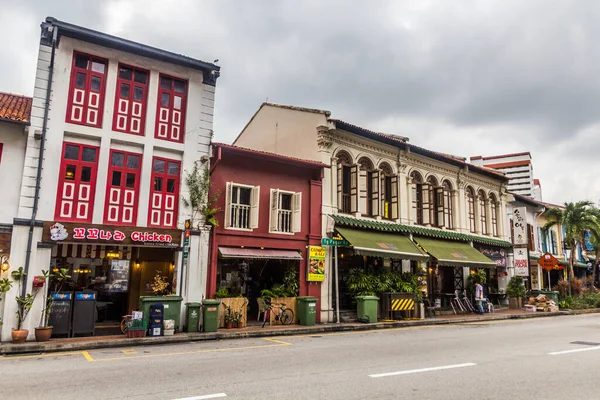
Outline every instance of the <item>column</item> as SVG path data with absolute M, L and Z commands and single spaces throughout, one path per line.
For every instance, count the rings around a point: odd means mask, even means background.
M 485 204 L 486 210 L 486 216 L 487 214 L 486 222 L 487 232 L 489 236 L 493 236 L 492 221 L 492 213 L 496 213 L 496 210 L 492 208 L 491 203 L 492 202 L 488 199 Z M 497 221 L 497 216 L 496 219 Z
M 407 175 L 404 168 L 400 168 L 401 171 L 398 175 L 398 200 L 399 214 L 400 223 L 405 224 L 409 224 L 410 220 L 410 207 L 412 207 L 411 190 L 411 186 L 408 182 Z
M 330 195 L 329 202 L 333 210 L 338 210 L 339 208 L 338 200 L 339 196 L 338 191 L 338 161 L 337 157 L 332 157 L 331 160 L 330 177 L 331 175 Z M 327 205 L 327 198 L 324 197 L 323 207 Z M 324 172 L 327 173 L 327 171 Z
M 451 191 L 452 213 L 451 217 L 452 219 L 452 223 L 453 229 L 458 230 L 460 230 L 461 226 L 461 215 L 462 215 L 458 198 L 459 197 L 458 190 L 453 190 Z

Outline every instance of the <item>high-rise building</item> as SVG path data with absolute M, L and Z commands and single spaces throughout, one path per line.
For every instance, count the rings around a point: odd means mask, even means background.
M 533 179 L 533 169 L 531 153 L 529 152 L 518 153 L 490 156 L 474 156 L 470 158 L 471 163 L 475 165 L 497 170 L 504 173 L 509 179 L 508 191 L 535 199 L 541 201 L 542 199 L 541 185 L 539 179 Z

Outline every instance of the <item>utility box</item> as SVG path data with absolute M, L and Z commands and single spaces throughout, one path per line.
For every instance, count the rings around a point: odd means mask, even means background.
M 357 296 L 357 312 L 359 321 L 366 323 L 373 323 L 377 322 L 378 302 L 379 298 L 375 296 Z
M 295 299 L 297 300 L 296 307 L 298 322 L 300 325 L 309 326 L 313 326 L 316 324 L 317 304 L 317 298 L 309 296 L 299 296 Z
M 187 315 L 186 322 L 187 320 L 186 329 L 187 332 L 198 332 L 199 328 L 200 318 L 200 308 L 202 307 L 201 303 L 194 302 L 186 303 L 187 309 Z
M 203 332 L 217 332 L 218 325 L 219 319 L 219 312 L 220 300 L 207 299 L 203 301 Z

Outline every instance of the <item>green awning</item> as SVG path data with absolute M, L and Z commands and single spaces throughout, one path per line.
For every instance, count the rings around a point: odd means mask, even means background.
M 457 266 L 483 268 L 492 268 L 496 267 L 496 263 L 471 246 L 470 244 L 465 242 L 445 241 L 426 238 L 414 237 L 414 240 L 428 253 L 435 258 L 440 266 Z
M 405 259 L 410 260 L 427 260 L 429 256 L 425 254 L 406 236 L 399 234 L 391 234 L 369 231 L 365 231 L 346 228 L 335 228 L 350 244 L 353 248 L 356 254 L 370 256 Z

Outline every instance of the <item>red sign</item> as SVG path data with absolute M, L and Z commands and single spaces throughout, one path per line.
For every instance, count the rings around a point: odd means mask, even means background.
M 557 259 L 551 254 L 547 252 L 538 260 L 538 265 L 540 265 L 544 270 L 549 271 L 550 271 L 555 268 L 559 265 L 559 260 Z

